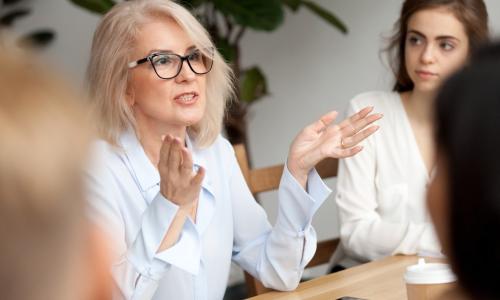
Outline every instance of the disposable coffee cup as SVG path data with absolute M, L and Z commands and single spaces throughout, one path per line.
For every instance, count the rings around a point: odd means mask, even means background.
M 417 264 L 408 267 L 404 276 L 406 282 L 407 294 L 408 300 L 436 300 L 442 298 L 443 295 L 448 292 L 456 286 L 456 278 L 448 264 L 440 263 L 426 263 L 424 259 L 420 258 Z

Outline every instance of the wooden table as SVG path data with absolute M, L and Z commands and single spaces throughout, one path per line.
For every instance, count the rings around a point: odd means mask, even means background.
M 400 300 L 407 299 L 406 292 L 406 288 L 403 276 L 407 266 L 417 263 L 418 256 L 392 256 L 386 258 L 361 265 L 339 272 L 323 276 L 300 284 L 298 288 L 292 292 L 270 292 L 251 298 L 255 300 L 278 299 L 303 300 L 301 299 L 316 300 L 334 300 L 343 296 L 349 296 L 372 300 Z M 426 259 L 426 261 L 436 261 L 436 259 Z

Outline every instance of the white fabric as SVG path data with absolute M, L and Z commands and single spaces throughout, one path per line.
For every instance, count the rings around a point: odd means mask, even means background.
M 348 257 L 362 263 L 389 255 L 403 254 L 440 255 L 440 247 L 426 209 L 426 193 L 430 178 L 417 145 L 415 137 L 398 93 L 376 92 L 367 92 L 356 97 L 350 102 L 349 115 L 366 106 L 374 106 L 375 111 L 385 115 L 378 123 L 380 130 L 365 141 L 363 151 L 354 157 L 341 160 L 339 166 L 336 201 L 339 210 L 342 247 L 334 257 L 334 263 L 347 258 L 340 254 L 343 249 Z
M 276 226 L 271 227 L 264 211 L 250 193 L 235 157 L 233 147 L 221 136 L 207 149 L 195 149 L 188 137 L 187 146 L 192 154 L 195 167 L 203 166 L 206 171 L 199 200 L 196 223 L 188 219 L 176 244 L 163 252 L 156 252 L 178 209 L 177 205 L 162 196 L 159 190 L 160 174 L 146 156 L 133 131 L 129 130 L 120 137 L 120 147 L 114 147 L 102 141 L 96 143 L 94 167 L 88 172 L 90 199 L 90 217 L 104 227 L 115 240 L 114 257 L 112 271 L 117 287 L 115 299 L 222 299 L 228 278 L 231 259 L 261 280 L 265 286 L 281 290 L 291 290 L 297 286 L 304 268 L 314 254 L 316 247 L 316 235 L 311 223 L 312 216 L 330 192 L 314 169 L 307 180 L 309 195 L 285 168 L 279 191 L 280 206 Z

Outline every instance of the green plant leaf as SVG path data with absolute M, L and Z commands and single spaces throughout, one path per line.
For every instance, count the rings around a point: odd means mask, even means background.
M 225 0 L 212 0 L 216 8 L 224 15 L 232 18 L 234 22 L 244 27 L 248 27 L 255 30 L 272 31 L 282 24 L 284 18 L 284 14 L 282 4 L 279 0 L 247 0 L 243 1 Z
M 323 8 L 317 4 L 313 2 L 306 0 L 301 0 L 302 4 L 315 14 L 330 24 L 335 27 L 343 33 L 347 33 L 347 28 L 345 24 L 337 17 L 331 12 Z
M 6 6 L 15 4 L 20 2 L 23 0 L 3 0 L 3 4 Z
M 299 8 L 301 6 L 302 2 L 301 0 L 281 0 L 281 1 L 284 5 L 288 7 L 294 12 L 296 12 Z
M 218 50 L 227 62 L 233 63 L 236 56 L 236 50 L 234 46 L 230 45 L 230 44 L 227 39 L 219 38 L 220 39 L 215 39 L 215 44 Z
M 22 37 L 18 40 L 18 45 L 22 47 L 39 48 L 46 46 L 52 42 L 55 37 L 55 33 L 53 31 L 46 29 L 41 29 L 43 30 L 38 30 L 30 33 Z
M 31 12 L 29 9 L 21 8 L 19 9 L 15 9 L 4 15 L 0 18 L 0 24 L 1 26 L 5 26 L 7 27 L 12 25 L 15 20 L 19 18 L 27 15 Z
M 100 14 L 104 14 L 112 8 L 116 3 L 112 0 L 68 0 L 71 2 L 76 5 L 88 10 L 89 11 Z
M 251 68 L 244 71 L 240 79 L 240 100 L 247 103 L 251 103 L 255 101 L 268 94 L 267 87 L 267 81 L 263 73 L 259 67 L 255 66 Z

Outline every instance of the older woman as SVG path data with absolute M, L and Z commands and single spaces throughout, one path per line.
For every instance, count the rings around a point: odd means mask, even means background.
M 89 173 L 90 188 L 94 217 L 116 238 L 115 257 L 112 269 L 120 297 L 130 299 L 222 299 L 225 290 L 231 259 L 268 286 L 280 290 L 291 290 L 297 286 L 304 268 L 315 252 L 316 238 L 311 223 L 312 216 L 330 192 L 314 170 L 315 164 L 326 157 L 348 157 L 362 150 L 356 144 L 374 132 L 378 127 L 363 128 L 381 117 L 367 108 L 338 125 L 332 126 L 337 112 L 330 112 L 301 132 L 292 144 L 279 191 L 280 209 L 275 227 L 270 225 L 263 210 L 255 201 L 246 184 L 229 143 L 220 134 L 226 100 L 231 96 L 231 73 L 202 26 L 187 10 L 171 1 L 161 0 L 139 1 L 118 3 L 103 19 L 95 32 L 88 74 L 89 89 L 96 108 L 104 120 L 100 130 L 103 140 L 96 145 L 97 162 Z

